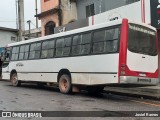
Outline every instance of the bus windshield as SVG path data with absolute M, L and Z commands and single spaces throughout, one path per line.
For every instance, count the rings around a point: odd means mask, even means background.
M 129 23 L 129 28 L 128 47 L 129 51 L 136 53 L 144 54 L 148 55 L 155 56 L 157 55 L 156 42 L 156 31 L 153 30 L 140 25 L 130 24 Z

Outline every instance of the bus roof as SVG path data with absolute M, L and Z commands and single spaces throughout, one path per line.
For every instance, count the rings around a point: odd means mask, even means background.
M 54 38 L 56 38 L 69 35 L 75 34 L 81 32 L 85 32 L 90 30 L 94 30 L 97 29 L 111 26 L 118 25 L 122 24 L 122 20 L 124 19 L 118 19 L 120 20 L 116 20 L 112 21 L 99 24 L 93 25 L 94 26 L 89 26 L 85 27 L 72 30 L 64 32 L 62 32 L 55 34 L 41 37 L 28 40 L 24 41 L 17 42 L 15 43 L 11 43 L 7 45 L 7 47 L 12 46 L 23 44 L 25 44 L 39 41 L 44 40 L 48 40 Z M 132 21 L 129 21 L 129 23 L 132 23 L 140 25 L 145 26 L 151 29 L 156 30 L 155 28 L 149 25 L 143 24 L 145 23 L 140 23 Z

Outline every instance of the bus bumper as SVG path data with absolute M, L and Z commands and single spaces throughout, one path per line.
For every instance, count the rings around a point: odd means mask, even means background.
M 147 78 L 141 77 L 127 76 L 120 76 L 120 83 L 127 83 L 136 84 L 140 84 L 144 85 L 142 84 L 149 85 L 157 85 L 159 83 L 159 79 L 157 78 Z

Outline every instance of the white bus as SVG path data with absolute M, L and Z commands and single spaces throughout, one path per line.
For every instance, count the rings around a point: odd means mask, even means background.
M 158 75 L 158 65 L 157 44 L 156 29 L 148 25 L 137 23 L 132 22 L 127 19 L 122 19 L 101 24 L 95 25 L 60 33 L 43 37 L 15 43 L 9 44 L 6 49 L 5 60 L 3 64 L 2 73 L 3 79 L 10 79 L 14 86 L 19 86 L 22 82 L 26 81 L 28 82 L 57 83 L 61 92 L 64 93 L 69 93 L 72 91 L 72 87 L 78 85 L 83 86 L 87 86 L 87 91 L 93 91 L 97 92 L 103 89 L 105 85 L 110 84 L 120 84 L 122 83 L 155 85 L 159 82 Z

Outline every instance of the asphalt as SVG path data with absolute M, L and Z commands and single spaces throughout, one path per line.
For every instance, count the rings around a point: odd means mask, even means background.
M 109 93 L 119 94 L 123 95 L 134 96 L 143 97 L 141 98 L 145 97 L 149 98 L 158 99 L 159 101 L 160 97 L 160 82 L 158 85 L 154 86 L 143 86 L 127 85 L 117 85 L 119 86 L 111 85 L 107 86 L 104 88 L 104 92 Z M 3 81 L 10 82 L 9 80 L 1 80 Z

